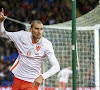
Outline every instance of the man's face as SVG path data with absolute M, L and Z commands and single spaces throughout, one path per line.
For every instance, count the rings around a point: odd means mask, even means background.
M 39 23 L 35 23 L 34 25 L 30 30 L 32 33 L 33 38 L 38 39 L 40 39 L 42 37 L 43 31 L 43 24 Z

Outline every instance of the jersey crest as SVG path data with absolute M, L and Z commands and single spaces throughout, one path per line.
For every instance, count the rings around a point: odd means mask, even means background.
M 40 49 L 40 46 L 36 46 L 37 53 Z

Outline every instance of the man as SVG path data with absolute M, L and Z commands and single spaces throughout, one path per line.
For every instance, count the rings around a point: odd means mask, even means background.
M 43 79 L 45 79 L 51 76 L 56 73 L 60 70 L 60 67 L 58 62 L 54 54 L 53 48 L 52 47 L 52 43 L 48 40 L 46 38 L 42 37 L 43 31 L 43 25 L 41 21 L 37 20 L 33 21 L 31 25 L 30 32 L 23 31 L 15 32 L 7 32 L 4 27 L 3 23 L 5 19 L 4 15 L 4 11 L 2 7 L 2 11 L 0 13 L 0 36 L 2 37 L 11 39 L 14 43 L 18 51 L 18 57 L 12 67 L 11 70 L 13 72 L 14 76 L 14 81 L 12 86 L 12 90 L 37 90 L 41 82 L 42 84 Z M 40 74 L 41 67 L 44 60 L 46 56 L 47 56 L 52 66 L 48 71 L 43 74 Z
M 57 78 L 58 86 L 58 90 L 66 90 L 66 87 L 68 83 L 68 79 L 70 75 L 71 73 L 72 75 L 72 72 L 71 67 L 68 67 L 63 69 L 58 73 Z

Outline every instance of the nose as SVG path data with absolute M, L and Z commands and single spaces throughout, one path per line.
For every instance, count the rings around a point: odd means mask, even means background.
M 41 29 L 40 30 L 39 28 L 38 33 L 41 34 Z
M 40 30 L 39 28 L 38 32 L 42 31 Z

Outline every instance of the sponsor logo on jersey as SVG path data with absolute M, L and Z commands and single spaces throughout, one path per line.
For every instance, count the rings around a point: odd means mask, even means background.
M 39 55 L 39 53 L 35 53 L 35 55 Z

